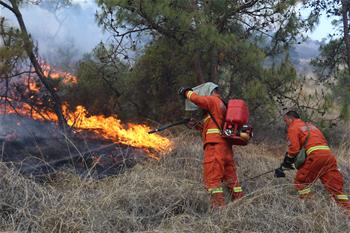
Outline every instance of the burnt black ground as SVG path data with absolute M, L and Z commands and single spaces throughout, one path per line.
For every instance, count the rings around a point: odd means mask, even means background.
M 106 140 L 93 133 L 88 131 L 72 132 L 68 135 L 61 132 L 53 122 L 42 122 L 27 118 L 20 117 L 12 115 L 0 116 L 0 133 L 1 161 L 5 162 L 9 167 L 16 167 L 23 175 L 32 177 L 39 180 L 62 169 L 72 169 L 78 174 L 84 176 L 91 176 L 95 178 L 101 178 L 112 175 L 118 174 L 140 162 L 148 158 L 146 153 L 140 149 Z

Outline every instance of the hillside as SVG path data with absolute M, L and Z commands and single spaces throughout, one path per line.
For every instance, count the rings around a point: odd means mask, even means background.
M 236 203 L 231 203 L 222 211 L 211 211 L 208 207 L 208 197 L 202 185 L 201 145 L 197 138 L 187 137 L 185 138 L 175 138 L 176 148 L 162 159 L 137 165 L 122 174 L 97 181 L 92 179 L 83 179 L 69 172 L 57 173 L 48 183 L 40 184 L 24 178 L 2 165 L 0 180 L 1 190 L 1 208 L 0 231 L 37 232 L 270 232 L 350 232 L 350 221 L 343 211 L 337 207 L 324 191 L 320 184 L 315 185 L 316 194 L 312 200 L 300 201 L 291 183 L 295 172 L 289 172 L 286 178 L 275 179 L 272 174 L 248 181 L 243 180 L 271 169 L 279 165 L 283 152 L 283 147 L 272 148 L 266 145 L 252 145 L 242 148 L 237 148 L 235 158 L 239 166 L 238 172 L 247 196 Z M 349 193 L 350 162 L 346 157 L 347 147 L 337 148 L 338 158 L 345 177 L 345 187 Z

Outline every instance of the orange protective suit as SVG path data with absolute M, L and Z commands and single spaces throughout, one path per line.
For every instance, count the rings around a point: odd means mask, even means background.
M 311 194 L 311 185 L 319 178 L 327 190 L 339 205 L 344 207 L 350 211 L 350 203 L 347 195 L 343 191 L 343 178 L 337 166 L 336 158 L 332 153 L 325 138 L 320 130 L 310 123 L 306 123 L 299 119 L 295 119 L 288 127 L 288 152 L 289 156 L 296 156 L 307 138 L 309 127 L 310 134 L 306 145 L 305 146 L 307 156 L 304 163 L 297 172 L 294 183 L 297 190 L 301 198 L 305 198 Z
M 204 183 L 208 191 L 211 195 L 211 201 L 212 207 L 225 206 L 222 184 L 222 182 L 225 182 L 229 189 L 233 200 L 240 198 L 244 195 L 242 189 L 239 184 L 236 172 L 236 169 L 233 157 L 232 145 L 220 135 L 220 130 L 209 115 L 203 120 L 203 126 L 201 132 L 204 145 L 203 174 L 204 178 Z M 210 112 L 220 126 L 223 125 L 226 109 L 226 107 L 219 95 L 204 96 L 200 96 L 191 91 L 187 91 L 186 96 L 188 99 L 202 109 Z

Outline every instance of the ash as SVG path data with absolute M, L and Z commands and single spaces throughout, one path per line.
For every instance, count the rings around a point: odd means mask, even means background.
M 141 149 L 113 142 L 102 138 L 90 131 L 76 131 L 72 130 L 68 135 L 58 129 L 56 124 L 51 122 L 42 122 L 14 115 L 4 115 L 0 117 L 0 143 L 1 149 L 0 160 L 5 163 L 10 167 L 15 167 L 25 176 L 33 178 L 39 181 L 45 180 L 55 175 L 59 171 L 63 169 L 69 169 L 84 177 L 90 177 L 98 179 L 108 176 L 120 174 L 129 168 L 148 159 L 146 152 Z

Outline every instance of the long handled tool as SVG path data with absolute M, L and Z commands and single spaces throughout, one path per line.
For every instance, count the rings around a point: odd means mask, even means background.
M 285 175 L 284 171 L 288 170 L 292 170 L 291 169 L 287 169 L 282 167 L 281 165 L 279 168 L 270 170 L 260 174 L 253 177 L 249 177 L 249 178 L 243 180 L 242 182 L 246 182 L 246 181 L 255 179 L 270 173 L 275 172 L 275 176 L 278 177 L 285 177 Z
M 148 134 L 151 134 L 162 131 L 168 128 L 179 125 L 188 123 L 190 120 L 190 118 L 186 118 L 172 123 L 167 124 L 155 129 L 148 132 Z

